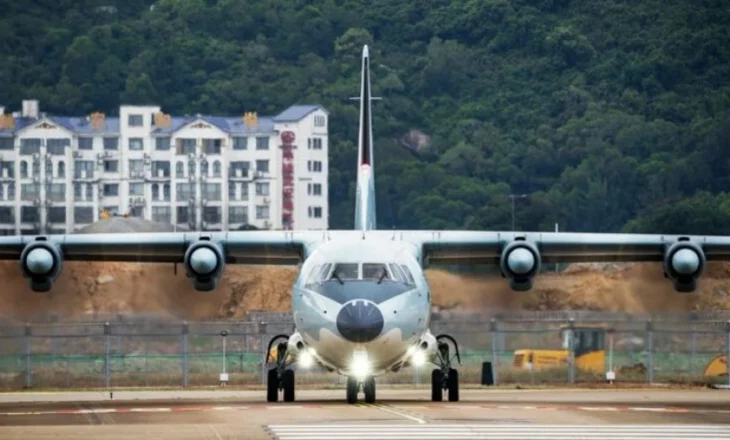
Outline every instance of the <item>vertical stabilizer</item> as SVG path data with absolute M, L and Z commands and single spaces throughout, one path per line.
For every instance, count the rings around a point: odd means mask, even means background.
M 375 222 L 376 216 L 374 179 L 373 168 L 372 120 L 371 111 L 372 98 L 370 88 L 369 53 L 368 46 L 364 45 L 362 55 L 362 62 L 360 104 L 360 118 L 358 148 L 358 167 L 355 214 L 355 230 L 372 230 L 376 228 Z

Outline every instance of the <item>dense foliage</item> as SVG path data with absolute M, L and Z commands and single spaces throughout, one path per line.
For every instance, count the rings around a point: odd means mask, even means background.
M 730 9 L 723 0 L 325 0 L 39 0 L 32 2 L 0 0 L 0 103 L 17 106 L 22 99 L 38 98 L 46 111 L 69 114 L 101 110 L 113 115 L 120 103 L 158 103 L 171 113 L 274 113 L 293 103 L 322 103 L 331 112 L 330 227 L 351 227 L 357 115 L 356 103 L 347 99 L 357 93 L 361 44 L 372 44 L 374 93 L 385 98 L 374 105 L 379 226 L 387 228 L 510 228 L 510 193 L 531 195 L 516 201 L 516 226 L 523 229 L 552 230 L 554 222 L 571 231 L 650 231 L 730 234 Z

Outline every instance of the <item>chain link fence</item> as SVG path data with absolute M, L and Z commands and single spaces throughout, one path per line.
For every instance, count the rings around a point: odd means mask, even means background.
M 459 368 L 462 383 L 480 383 L 484 368 L 489 369 L 495 384 L 570 384 L 607 382 L 607 372 L 614 372 L 616 382 L 649 383 L 730 383 L 727 373 L 727 357 L 730 352 L 730 313 L 665 315 L 634 315 L 584 312 L 456 313 L 433 313 L 431 327 L 435 335 L 444 333 L 453 336 L 460 345 L 462 364 Z M 142 387 L 188 387 L 221 385 L 221 373 L 226 374 L 228 386 L 260 385 L 265 382 L 267 366 L 265 362 L 268 342 L 277 334 L 290 334 L 294 328 L 290 314 L 252 313 L 244 320 L 236 322 L 174 322 L 157 318 L 136 318 L 120 316 L 100 317 L 84 322 L 50 320 L 20 324 L 0 320 L 0 389 Z M 431 365 L 381 376 L 378 383 L 426 384 L 430 382 Z M 297 383 L 324 386 L 344 383 L 344 379 L 316 367 L 297 373 Z M 707 370 L 709 365 L 725 367 L 720 373 Z

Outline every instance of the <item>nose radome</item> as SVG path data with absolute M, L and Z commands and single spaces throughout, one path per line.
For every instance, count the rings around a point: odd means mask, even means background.
M 363 300 L 355 300 L 345 304 L 338 314 L 336 321 L 337 327 L 342 337 L 352 342 L 360 343 L 364 343 L 372 341 L 378 337 L 383 330 L 384 322 L 384 318 L 382 313 L 375 303 Z

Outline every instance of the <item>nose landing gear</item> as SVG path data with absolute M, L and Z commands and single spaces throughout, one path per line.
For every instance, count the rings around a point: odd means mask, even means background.
M 266 365 L 269 365 L 273 359 L 274 366 L 269 369 L 267 377 L 267 402 L 277 402 L 279 395 L 279 390 L 283 391 L 283 402 L 293 402 L 295 399 L 295 372 L 289 367 L 294 363 L 287 351 L 289 335 L 277 335 L 269 342 L 267 352 L 266 361 Z M 277 341 L 281 341 L 276 344 L 276 354 L 272 356 L 272 349 Z
M 452 362 L 455 358 L 460 365 L 461 361 L 457 343 L 454 338 L 448 335 L 443 334 L 436 336 L 437 344 L 437 356 L 435 362 L 439 368 L 433 370 L 431 379 L 432 391 L 432 402 L 443 401 L 443 390 L 448 390 L 448 400 L 451 402 L 459 401 L 459 380 L 458 371 L 452 367 Z M 450 344 L 453 345 L 454 355 L 450 355 Z
M 362 388 L 366 403 L 375 403 L 376 390 L 375 379 L 371 376 L 367 376 L 362 382 L 353 376 L 348 376 L 346 388 L 346 396 L 348 404 L 352 404 L 357 403 L 358 393 L 361 386 Z

